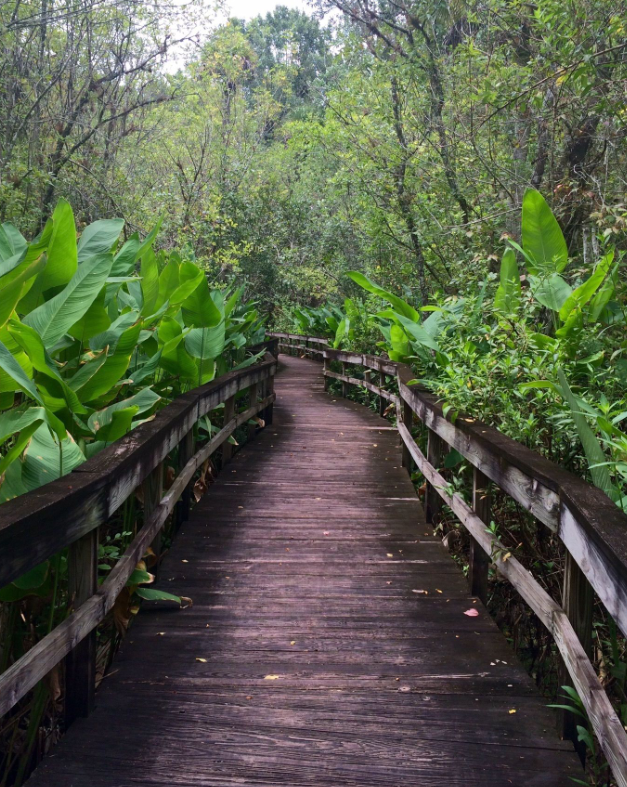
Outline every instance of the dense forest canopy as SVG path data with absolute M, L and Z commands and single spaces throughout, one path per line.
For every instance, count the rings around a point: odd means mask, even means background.
M 269 306 L 278 296 L 305 301 L 347 291 L 343 271 L 357 267 L 424 304 L 435 292 L 461 293 L 496 270 L 504 232 L 518 238 L 523 192 L 529 185 L 544 192 L 565 232 L 572 264 L 590 264 L 602 238 L 621 236 L 624 220 L 625 138 L 624 6 L 615 2 L 492 2 L 485 4 L 401 3 L 340 0 L 322 3 L 313 15 L 280 7 L 265 17 L 216 23 L 181 50 L 182 30 L 193 29 L 183 16 L 200 10 L 126 0 L 82 2 L 1 2 L 0 219 L 16 221 L 24 232 L 38 230 L 60 196 L 70 201 L 83 223 L 112 215 L 123 215 L 130 229 L 148 230 L 162 213 L 165 244 L 183 244 L 222 281 L 238 271 Z

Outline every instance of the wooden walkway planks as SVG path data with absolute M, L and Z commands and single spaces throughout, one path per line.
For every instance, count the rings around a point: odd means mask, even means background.
M 428 535 L 412 485 L 401 466 L 397 432 L 364 407 L 324 394 L 319 364 L 287 357 L 277 383 L 276 422 L 236 456 L 192 515 L 162 566 L 160 586 L 195 599 L 193 608 L 180 611 L 145 605 L 98 697 L 97 709 L 89 719 L 78 721 L 28 783 L 33 787 L 140 787 L 246 785 L 425 787 L 447 786 L 566 785 L 581 772 L 571 746 L 558 740 L 553 718 L 486 611 L 468 595 L 466 580 L 438 540 Z M 473 605 L 480 611 L 475 619 L 462 614 Z

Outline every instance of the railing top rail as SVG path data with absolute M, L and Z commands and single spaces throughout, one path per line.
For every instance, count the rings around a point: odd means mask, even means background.
M 0 505 L 0 552 L 3 556 L 0 566 L 0 587 L 4 586 L 77 540 L 106 521 L 193 427 L 200 418 L 238 392 L 274 373 L 277 360 L 268 353 L 260 363 L 228 373 L 213 381 L 178 397 L 156 414 L 155 419 L 141 425 L 66 475 L 39 488 Z

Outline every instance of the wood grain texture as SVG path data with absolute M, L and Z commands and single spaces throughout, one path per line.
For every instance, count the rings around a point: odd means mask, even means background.
M 236 454 L 184 526 L 162 565 L 159 587 L 194 599 L 192 608 L 180 610 L 163 603 L 145 604 L 97 698 L 97 708 L 89 718 L 79 720 L 31 778 L 29 787 L 224 787 L 228 786 L 353 787 L 506 787 L 563 787 L 582 772 L 571 745 L 558 740 L 555 720 L 481 603 L 469 596 L 466 581 L 438 539 L 428 534 L 414 490 L 402 466 L 397 432 L 375 414 L 354 403 L 325 393 L 320 363 L 283 356 L 272 425 Z M 478 609 L 478 617 L 464 615 L 469 608 Z

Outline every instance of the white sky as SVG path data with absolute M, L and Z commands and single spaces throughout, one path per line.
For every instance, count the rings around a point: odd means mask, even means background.
M 311 13 L 311 8 L 307 6 L 306 0 L 231 0 L 228 4 L 230 15 L 239 18 L 250 19 L 258 15 L 264 15 L 273 10 L 276 6 L 281 5 Z

